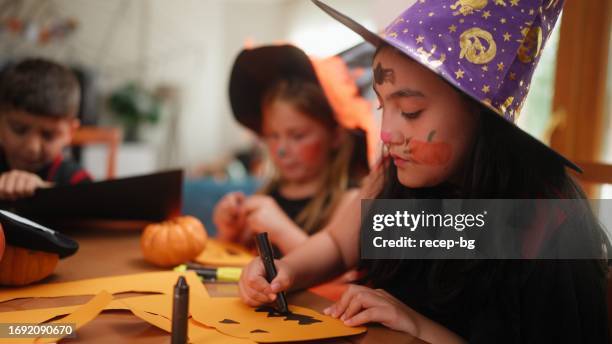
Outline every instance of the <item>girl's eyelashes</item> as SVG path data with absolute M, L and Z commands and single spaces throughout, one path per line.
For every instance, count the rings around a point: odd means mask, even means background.
M 418 110 L 420 111 L 410 112 L 401 112 L 402 116 L 407 119 L 415 119 L 419 117 L 419 115 L 424 111 L 422 110 Z

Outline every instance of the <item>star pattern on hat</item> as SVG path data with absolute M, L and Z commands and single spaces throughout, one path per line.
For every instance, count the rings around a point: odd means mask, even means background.
M 455 72 L 455 74 L 457 79 L 462 79 L 464 76 L 465 72 L 463 70 L 459 69 Z
M 512 120 L 526 96 L 528 86 L 544 45 L 560 13 L 563 0 L 438 0 L 434 1 L 418 1 L 401 15 L 404 20 L 397 20 L 390 25 L 384 37 L 407 54 L 443 77 L 470 96 L 482 102 L 487 98 L 491 108 L 508 119 Z M 410 32 L 407 36 L 400 34 Z

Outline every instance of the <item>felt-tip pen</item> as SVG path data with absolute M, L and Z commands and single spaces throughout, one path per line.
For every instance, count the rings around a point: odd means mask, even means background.
M 274 262 L 274 258 L 272 248 L 268 239 L 267 232 L 263 232 L 256 235 L 256 246 L 266 271 L 266 278 L 269 283 L 277 276 L 277 271 Z M 276 300 L 277 311 L 282 314 L 286 314 L 289 313 L 286 297 L 284 292 L 278 292 Z
M 174 271 L 180 272 L 189 271 L 193 271 L 200 277 L 205 281 L 233 282 L 239 282 L 242 270 L 241 268 L 229 267 L 210 268 L 191 266 L 188 264 L 182 264 L 174 268 Z

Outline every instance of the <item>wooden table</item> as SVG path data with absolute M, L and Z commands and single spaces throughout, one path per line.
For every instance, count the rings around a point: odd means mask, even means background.
M 90 230 L 66 233 L 79 242 L 80 246 L 79 250 L 75 255 L 60 261 L 56 270 L 45 282 L 61 282 L 91 278 L 163 270 L 146 263 L 142 258 L 139 245 L 139 232 L 131 231 L 117 231 Z M 127 312 L 119 311 L 105 311 L 94 320 L 80 329 L 77 338 L 64 340 L 65 343 L 164 343 L 169 343 L 169 334 Z M 424 342 L 409 335 L 372 325 L 365 334 L 355 336 L 316 342 L 333 343 L 407 343 L 420 344 Z M 61 306 L 84 303 L 89 297 L 76 296 L 65 298 L 33 299 L 16 300 L 0 303 L 0 311 L 28 309 Z M 308 292 L 304 291 L 289 295 L 289 302 L 296 305 L 308 307 L 321 312 L 331 301 Z M 237 296 L 237 284 L 218 283 L 207 283 L 207 288 L 211 296 Z

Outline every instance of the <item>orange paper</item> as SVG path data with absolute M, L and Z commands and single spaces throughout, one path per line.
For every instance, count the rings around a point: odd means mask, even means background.
M 95 318 L 112 300 L 112 295 L 105 291 L 102 291 L 88 302 L 85 304 L 79 307 L 72 313 L 61 319 L 48 323 L 51 324 L 66 324 L 75 323 L 75 331 L 77 330 Z M 50 343 L 59 341 L 63 336 L 62 337 L 50 338 L 38 338 L 34 343 Z
M 217 343 L 222 344 L 255 344 L 255 342 L 247 339 L 234 337 L 225 335 L 219 332 L 215 329 L 204 325 L 192 319 L 189 319 L 188 327 L 189 339 L 190 343 L 195 344 L 213 344 Z
M 196 262 L 204 265 L 219 266 L 238 266 L 238 267 L 247 265 L 254 257 L 249 251 L 242 247 L 242 246 L 209 238 L 204 249 L 194 260 Z
M 252 308 L 246 305 L 238 298 L 209 298 L 196 300 L 197 308 L 190 310 L 194 320 L 216 329 L 223 333 L 240 338 L 246 338 L 258 342 L 282 342 L 312 340 L 354 335 L 367 331 L 365 327 L 347 327 L 339 320 L 306 308 L 295 306 L 288 306 L 293 316 L 289 317 L 275 315 L 266 311 L 257 311 L 261 308 Z
M 95 318 L 112 300 L 112 296 L 104 290 L 85 304 L 73 306 L 38 309 L 18 311 L 0 312 L 0 323 L 16 323 L 39 324 L 61 315 L 69 314 L 70 315 L 48 324 L 75 324 L 75 331 Z M 0 343 L 43 343 L 56 342 L 64 337 L 57 337 L 53 338 L 0 338 Z
M 195 273 L 189 271 L 182 273 L 171 271 L 157 272 L 137 274 L 115 276 L 58 283 L 52 283 L 29 286 L 21 288 L 6 288 L 0 289 L 0 302 L 6 301 L 19 298 L 40 297 L 58 297 L 82 295 L 94 295 L 103 290 L 105 290 L 112 294 L 127 292 L 154 292 L 172 295 L 174 286 L 179 276 L 184 275 L 193 292 L 208 296 L 205 288 Z
M 142 319 L 159 328 L 171 333 L 172 303 L 174 298 L 170 295 L 149 295 L 140 297 L 126 298 L 117 301 L 122 303 L 130 309 L 134 315 Z M 214 328 L 203 325 L 189 319 L 188 328 L 189 343 L 233 343 L 242 344 L 255 343 L 249 340 L 237 338 L 225 335 L 219 332 Z M 190 312 L 197 306 L 191 301 L 199 299 L 192 294 L 190 297 Z M 203 297 L 200 293 L 199 298 Z M 190 285 L 190 293 L 192 292 Z

